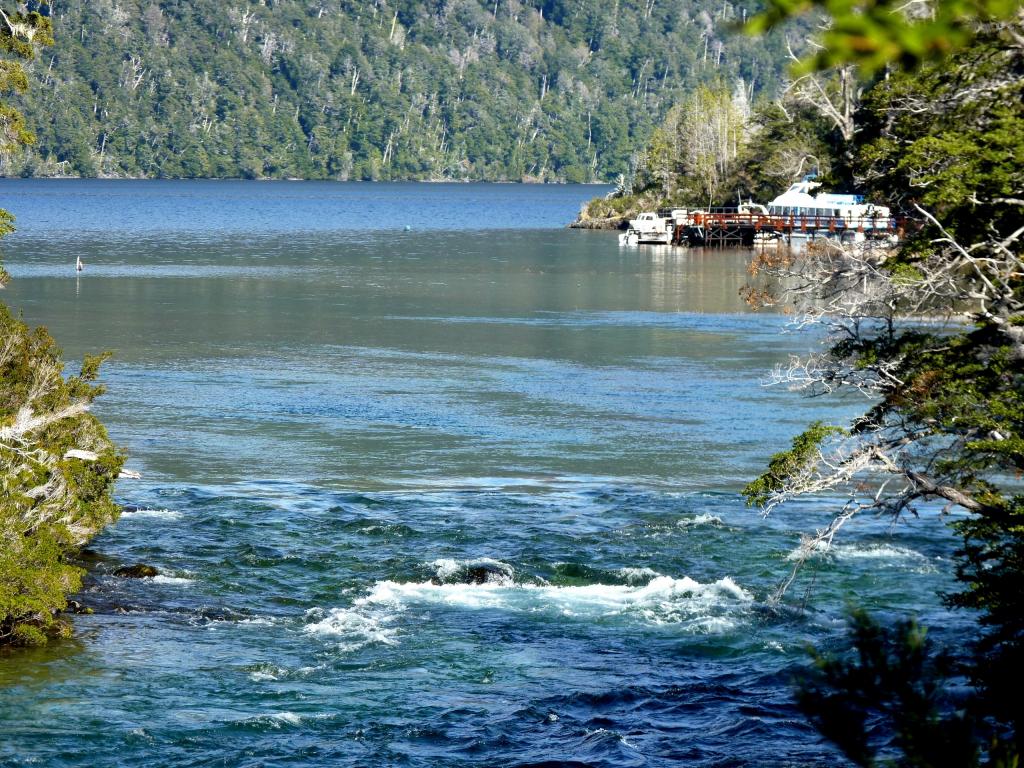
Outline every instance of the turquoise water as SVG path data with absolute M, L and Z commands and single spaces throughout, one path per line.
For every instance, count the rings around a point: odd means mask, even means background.
M 886 615 L 918 613 L 942 636 L 961 627 L 939 604 L 954 543 L 936 521 L 856 520 L 834 551 L 808 564 L 779 611 L 765 601 L 789 570 L 799 534 L 827 524 L 835 500 L 805 500 L 766 519 L 744 508 L 737 491 L 811 418 L 845 419 L 861 402 L 814 400 L 759 385 L 771 366 L 815 344 L 814 336 L 786 332 L 786 317 L 748 312 L 739 299 L 748 253 L 618 248 L 614 235 L 562 229 L 596 187 L 211 182 L 3 182 L 0 205 L 18 212 L 20 231 L 4 243 L 5 264 L 16 279 L 3 297 L 30 321 L 48 325 L 72 360 L 91 350 L 113 348 L 98 412 L 144 478 L 118 486 L 126 512 L 87 552 L 90 574 L 81 600 L 96 612 L 74 618 L 74 640 L 0 657 L 0 762 L 6 765 L 89 766 L 490 766 L 837 765 L 840 760 L 793 709 L 789 682 L 809 643 L 826 648 L 843 637 L 843 602 L 851 598 Z M 163 575 L 142 581 L 115 578 L 116 566 L 151 562 Z

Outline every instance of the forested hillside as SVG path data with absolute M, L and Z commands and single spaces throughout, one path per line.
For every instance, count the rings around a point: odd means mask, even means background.
M 721 82 L 753 93 L 775 89 L 784 58 L 781 37 L 752 39 L 731 31 L 753 9 L 743 0 L 64 0 L 48 5 L 37 0 L 28 5 L 52 16 L 56 43 L 32 64 L 32 84 L 20 103 L 38 139 L 35 148 L 2 161 L 5 175 L 41 175 L 370 179 L 607 180 L 628 169 L 631 153 L 645 145 L 653 126 L 697 83 Z

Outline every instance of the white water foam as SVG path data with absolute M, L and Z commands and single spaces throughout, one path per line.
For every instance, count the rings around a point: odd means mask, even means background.
M 815 542 L 810 557 L 824 557 L 829 556 L 841 561 L 875 560 L 912 565 L 914 567 L 932 567 L 926 556 L 912 549 L 902 546 L 887 544 L 834 544 L 830 546 L 825 542 Z M 787 560 L 795 561 L 805 557 L 805 549 L 801 546 L 796 548 L 787 555 Z
M 288 679 L 305 678 L 322 668 L 309 666 L 292 670 L 272 663 L 263 663 L 249 669 L 249 679 L 255 682 L 280 681 Z
M 128 519 L 139 518 L 161 519 L 172 520 L 180 519 L 183 514 L 179 511 L 168 509 L 144 508 L 146 509 L 132 509 L 122 511 L 120 517 Z
M 753 597 L 728 577 L 705 585 L 687 577 L 679 579 L 659 575 L 643 586 L 605 585 L 567 586 L 491 583 L 478 584 L 386 581 L 375 584 L 367 595 L 356 600 L 351 608 L 312 612 L 311 617 L 320 619 L 304 627 L 307 633 L 338 638 L 341 651 L 352 651 L 374 644 L 395 645 L 398 641 L 398 628 L 392 625 L 400 614 L 412 607 L 438 605 L 470 610 L 500 610 L 512 613 L 537 614 L 547 613 L 580 620 L 629 620 L 652 626 L 676 625 L 692 634 L 716 634 L 733 630 Z
M 644 586 L 605 585 L 563 586 L 537 585 L 401 583 L 389 581 L 377 583 L 363 601 L 400 610 L 414 604 L 438 604 L 473 609 L 496 609 L 514 612 L 549 612 L 564 616 L 594 619 L 628 616 L 649 624 L 672 624 L 708 618 L 725 609 L 750 602 L 753 597 L 728 577 L 710 584 L 702 584 L 690 578 L 675 579 L 665 576 L 657 576 Z
M 826 555 L 834 548 L 824 541 L 816 541 L 810 545 L 800 544 L 786 555 L 786 561 L 797 561 L 805 559 L 808 557 L 820 557 Z
M 645 585 L 655 578 L 663 575 L 650 568 L 644 567 L 640 568 L 632 567 L 623 567 L 618 570 L 618 574 L 631 585 L 641 584 Z
M 396 618 L 386 612 L 376 611 L 365 597 L 355 601 L 352 607 L 347 609 L 338 608 L 327 611 L 320 609 L 313 609 L 307 613 L 307 618 L 320 619 L 305 626 L 304 632 L 336 640 L 338 649 L 344 652 L 353 652 L 372 645 L 393 645 L 397 643 L 397 628 L 388 626 Z
M 240 620 L 233 623 L 240 625 L 273 626 L 279 621 L 274 618 L 259 616 Z
M 160 574 L 149 578 L 154 583 L 183 586 L 192 584 L 196 581 L 190 578 Z
M 599 728 L 592 731 L 587 729 L 586 736 L 593 739 L 613 739 L 627 747 L 636 750 L 637 746 L 631 742 L 623 735 L 616 731 L 603 728 Z
M 288 674 L 288 669 L 271 664 L 266 664 L 252 670 L 249 675 L 250 680 L 257 682 L 268 681 L 277 681 Z
M 288 711 L 281 712 L 257 715 L 244 718 L 239 722 L 250 725 L 263 726 L 269 726 L 270 728 L 279 729 L 286 726 L 291 727 L 299 727 L 307 717 Z
M 844 560 L 874 559 L 926 561 L 926 557 L 921 553 L 909 548 L 895 545 L 863 545 L 841 544 L 833 547 L 834 553 L 837 558 Z

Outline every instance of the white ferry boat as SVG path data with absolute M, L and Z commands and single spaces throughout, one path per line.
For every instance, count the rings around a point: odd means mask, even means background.
M 832 231 L 841 230 L 840 235 L 846 233 L 855 240 L 861 240 L 884 232 L 888 235 L 893 229 L 889 207 L 866 203 L 862 195 L 825 193 L 811 194 L 821 185 L 809 176 L 796 183 L 768 204 L 768 214 L 801 223 L 799 229 L 792 229 L 793 236 L 799 236 L 802 232 L 812 236 L 815 232 L 825 229 Z

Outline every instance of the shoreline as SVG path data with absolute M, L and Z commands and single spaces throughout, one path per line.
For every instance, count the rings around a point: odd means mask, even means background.
M 626 229 L 628 225 L 628 218 L 618 218 L 584 219 L 579 217 L 566 226 L 571 229 L 610 231 L 620 231 Z
M 475 184 L 483 184 L 509 186 L 576 186 L 609 187 L 613 186 L 612 182 L 600 181 L 578 182 L 538 180 L 532 179 L 441 179 L 419 178 L 369 179 L 345 179 L 326 177 L 265 177 L 251 178 L 239 176 L 218 176 L 214 177 L 103 175 L 86 176 L 78 175 L 43 175 L 21 176 L 0 174 L 0 182 L 13 181 L 177 181 L 204 182 L 238 181 L 268 183 L 273 182 L 323 182 L 345 184 L 456 184 L 460 185 Z

